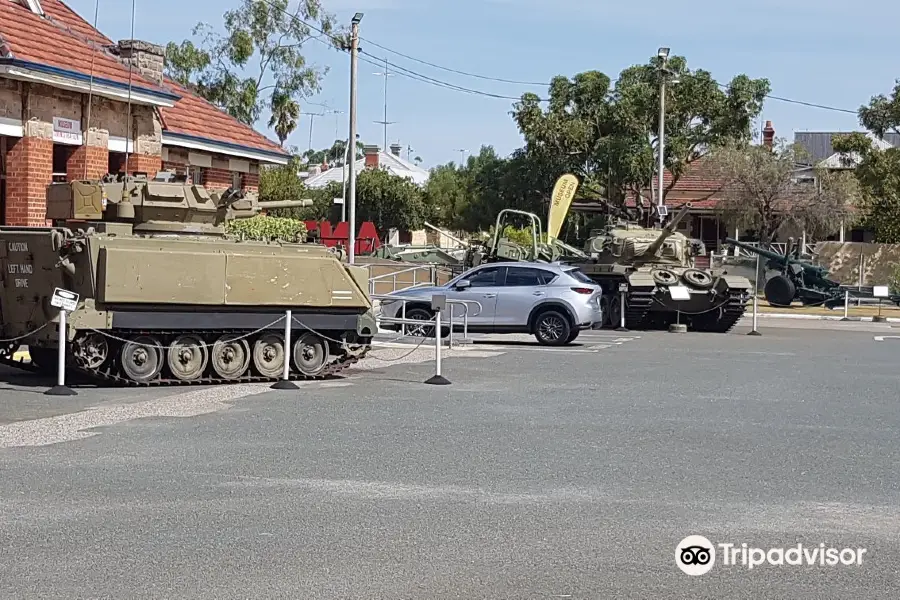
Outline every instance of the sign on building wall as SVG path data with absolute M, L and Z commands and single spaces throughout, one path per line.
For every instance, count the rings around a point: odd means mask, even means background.
M 81 123 L 76 120 L 54 117 L 53 120 L 53 139 L 54 143 L 77 145 L 82 145 L 82 140 Z

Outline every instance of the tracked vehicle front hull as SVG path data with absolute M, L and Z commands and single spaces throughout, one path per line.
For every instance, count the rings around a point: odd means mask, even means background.
M 287 359 L 292 379 L 318 379 L 335 375 L 365 357 L 377 328 L 366 286 L 367 271 L 343 264 L 323 246 L 245 241 L 199 236 L 135 235 L 113 223 L 101 223 L 75 232 L 62 228 L 0 228 L 0 265 L 3 269 L 3 286 L 0 290 L 0 338 L 12 341 L 0 345 L 0 363 L 32 370 L 55 372 L 59 311 L 49 305 L 55 287 L 80 294 L 79 307 L 67 317 L 67 369 L 70 375 L 77 373 L 108 384 L 133 385 L 191 385 L 279 380 Z M 29 365 L 12 360 L 18 346 L 28 346 L 33 362 Z M 291 344 L 286 350 L 283 338 L 286 310 L 292 311 Z
M 608 316 L 604 324 L 604 328 L 618 328 L 621 321 L 621 288 L 625 287 L 625 327 L 632 330 L 662 330 L 677 322 L 687 325 L 690 330 L 698 332 L 729 333 L 745 314 L 752 285 L 746 278 L 726 275 L 715 276 L 707 271 L 668 267 L 664 269 L 624 269 L 619 266 L 590 263 L 572 263 L 604 289 L 604 298 L 608 301 L 604 311 Z M 691 300 L 674 301 L 668 289 L 669 285 L 680 285 L 689 289 Z M 660 271 L 668 272 L 665 277 L 659 275 Z

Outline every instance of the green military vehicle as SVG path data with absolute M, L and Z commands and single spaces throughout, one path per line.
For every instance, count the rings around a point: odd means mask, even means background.
M 308 205 L 309 200 L 262 204 L 254 195 L 231 190 L 220 193 L 186 183 L 129 178 L 121 181 L 76 181 L 48 186 L 46 218 L 54 224 L 44 228 L 0 227 L 0 264 L 3 274 L 0 295 L 0 339 L 16 341 L 0 344 L 0 362 L 14 366 L 24 366 L 12 358 L 20 345 L 28 346 L 32 368 L 55 372 L 59 312 L 49 304 L 56 287 L 79 294 L 77 309 L 67 316 L 68 368 L 104 382 L 131 385 L 204 384 L 279 380 L 287 359 L 292 379 L 320 378 L 336 373 L 358 361 L 368 351 L 377 328 L 365 268 L 348 265 L 323 245 L 242 239 L 226 232 L 229 221 L 253 217 L 265 209 Z M 286 349 L 283 338 L 285 310 L 292 310 L 291 347 Z
M 603 308 L 608 318 L 604 326 L 617 328 L 621 321 L 621 294 L 625 294 L 625 327 L 636 330 L 664 328 L 679 321 L 694 331 L 726 333 L 731 330 L 744 315 L 753 285 L 747 278 L 713 270 L 696 268 L 695 263 L 694 241 L 675 229 L 692 206 L 686 203 L 664 228 L 644 227 L 632 221 L 622 220 L 611 224 L 588 239 L 584 249 L 585 259 L 565 259 L 575 265 L 607 292 Z M 672 287 L 684 288 L 687 298 L 676 298 Z
M 729 332 L 743 316 L 753 285 L 747 278 L 709 269 L 697 268 L 694 263 L 696 242 L 675 230 L 692 205 L 686 203 L 664 228 L 644 227 L 632 220 L 621 219 L 592 234 L 582 251 L 555 238 L 546 241 L 537 215 L 507 208 L 498 214 L 492 239 L 485 245 L 471 248 L 465 262 L 467 269 L 487 262 L 510 261 L 561 262 L 575 266 L 603 289 L 604 328 L 615 328 L 621 324 L 621 294 L 625 294 L 625 325 L 632 330 L 660 329 L 679 322 L 698 332 Z M 531 233 L 531 244 L 523 245 L 503 236 L 503 231 L 524 218 Z M 674 299 L 671 287 L 686 287 L 688 299 Z

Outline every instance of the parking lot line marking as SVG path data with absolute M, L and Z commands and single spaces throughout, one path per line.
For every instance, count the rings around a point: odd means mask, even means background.
M 885 341 L 887 339 L 900 339 L 900 336 L 874 336 L 874 341 L 881 342 Z

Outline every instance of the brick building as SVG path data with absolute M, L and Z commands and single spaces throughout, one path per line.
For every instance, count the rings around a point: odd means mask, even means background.
M 127 40 L 116 43 L 101 34 L 60 0 L 0 0 L 0 214 L 4 225 L 44 226 L 45 188 L 51 181 L 96 178 L 109 173 L 154 174 L 168 168 L 192 177 L 193 181 L 211 188 L 257 188 L 261 164 L 286 164 L 291 157 L 278 145 L 163 75 L 164 51 L 160 46 L 140 41 Z

